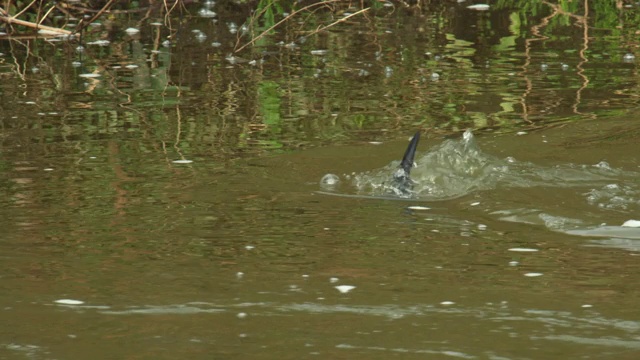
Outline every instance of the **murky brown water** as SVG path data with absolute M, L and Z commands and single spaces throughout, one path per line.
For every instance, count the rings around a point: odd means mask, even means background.
M 227 8 L 220 6 L 217 24 L 196 16 L 170 48 L 161 46 L 169 32 L 164 26 L 144 24 L 140 37 L 115 36 L 110 47 L 90 46 L 78 53 L 77 43 L 2 39 L 3 109 L 0 115 L 0 298 L 2 313 L 0 357 L 8 359 L 387 359 L 391 358 L 546 359 L 589 358 L 634 359 L 640 355 L 639 229 L 621 224 L 639 219 L 640 197 L 636 62 L 621 59 L 629 50 L 619 48 L 638 23 L 625 24 L 618 39 L 598 37 L 600 27 L 591 23 L 588 45 L 567 24 L 547 30 L 549 8 L 529 18 L 505 6 L 482 14 L 449 4 L 421 10 L 401 9 L 346 23 L 295 46 L 286 46 L 295 29 L 279 32 L 255 50 L 237 54 L 246 60 L 265 59 L 261 65 L 225 60 L 236 40 L 228 33 Z M 402 155 L 408 137 L 419 127 L 424 130 L 414 177 L 419 185 L 450 186 L 454 199 L 434 201 L 425 191 L 410 199 L 389 198 L 360 189 L 349 178 L 374 175 Z M 341 187 L 322 195 L 319 181 L 328 172 L 342 177 Z M 464 144 L 460 129 L 475 128 L 476 145 Z M 482 163 L 474 174 L 456 175 Z M 98 78 L 78 77 L 91 71 L 102 75 Z M 97 28 L 87 38 L 104 34 Z

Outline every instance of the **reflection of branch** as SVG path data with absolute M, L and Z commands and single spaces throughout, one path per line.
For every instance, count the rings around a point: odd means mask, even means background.
M 316 30 L 309 33 L 308 35 L 313 35 L 317 33 L 335 25 L 339 23 L 347 20 L 347 19 L 364 12 L 368 11 L 371 8 L 365 8 L 342 18 L 328 25 L 321 28 L 316 29 Z
M 342 0 L 327 0 L 311 4 L 293 12 L 281 20 L 264 31 L 254 38 L 253 38 L 247 43 L 234 51 L 236 53 L 240 52 L 243 49 L 250 45 L 254 44 L 258 40 L 267 34 L 272 30 L 290 19 L 294 16 L 301 12 L 316 6 L 323 6 L 340 1 Z
M 581 102 L 581 96 L 582 92 L 586 89 L 589 83 L 589 79 L 584 75 L 585 70 L 582 66 L 589 61 L 585 54 L 589 47 L 589 32 L 588 21 L 589 9 L 588 0 L 584 0 L 584 15 L 580 21 L 583 27 L 583 46 L 579 53 L 581 61 L 577 65 L 578 70 L 578 74 L 583 80 L 582 86 L 576 91 L 576 100 L 572 108 L 576 114 L 583 114 L 577 109 Z M 590 114 L 591 117 L 596 118 L 595 114 Z
M 590 82 L 588 78 L 584 74 L 585 70 L 582 66 L 589 61 L 586 56 L 586 52 L 589 47 L 589 28 L 588 24 L 589 12 L 588 0 L 584 0 L 584 15 L 577 15 L 564 11 L 561 7 L 556 4 L 551 3 L 547 1 L 541 1 L 546 5 L 554 9 L 554 13 L 558 13 L 575 19 L 583 28 L 583 45 L 579 52 L 580 61 L 576 66 L 577 70 L 578 68 L 577 75 L 584 80 L 576 92 L 576 98 L 572 108 L 574 113 L 577 114 L 586 115 L 579 111 L 578 107 L 581 103 L 581 94 L 586 89 Z M 590 116 L 594 117 L 595 115 L 591 114 Z
M 115 0 L 109 0 L 91 19 L 86 22 L 80 22 L 76 28 L 76 33 L 80 32 L 82 30 L 98 19 L 100 16 L 110 8 Z

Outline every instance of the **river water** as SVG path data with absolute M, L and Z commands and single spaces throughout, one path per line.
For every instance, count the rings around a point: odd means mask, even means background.
M 145 18 L 138 13 L 90 28 L 83 39 L 3 38 L 0 42 L 3 103 L 0 120 L 0 298 L 3 325 L 0 331 L 1 359 L 392 359 L 565 359 L 569 358 L 634 359 L 640 355 L 640 262 L 640 181 L 637 66 L 634 57 L 637 7 L 625 7 L 616 12 L 620 26 L 605 31 L 607 10 L 576 3 L 564 9 L 533 1 L 528 9 L 493 4 L 487 11 L 469 10 L 464 2 L 419 7 L 387 6 L 351 17 L 320 34 L 300 35 L 358 10 L 345 8 L 318 12 L 304 22 L 291 23 L 237 54 L 237 32 L 249 14 L 241 5 L 204 3 L 192 5 L 169 26 L 158 13 Z M 394 193 L 388 184 L 414 131 L 423 134 L 411 174 L 414 183 L 409 195 Z M 340 181 L 330 187 L 320 180 L 333 173 Z

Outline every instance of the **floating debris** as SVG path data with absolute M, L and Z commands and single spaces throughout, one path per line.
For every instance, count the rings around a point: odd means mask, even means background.
M 623 56 L 623 61 L 626 62 L 633 62 L 635 59 L 635 55 L 631 53 L 628 53 Z
M 524 274 L 524 276 L 529 277 L 538 277 L 544 275 L 541 273 L 530 272 L 532 273 L 528 273 Z
M 189 164 L 194 162 L 192 160 L 180 159 L 181 160 L 176 160 L 172 161 L 172 163 L 179 164 Z
M 347 293 L 356 288 L 355 286 L 347 285 L 338 285 L 340 286 L 335 286 L 336 289 L 342 293 Z
M 453 305 L 456 303 L 452 301 L 443 301 L 439 304 L 447 306 L 449 305 Z
M 481 11 L 485 11 L 489 10 L 490 6 L 487 4 L 476 4 L 468 6 L 467 5 L 467 9 Z
M 311 50 L 311 54 L 313 55 L 322 56 L 326 55 L 328 52 L 328 50 Z
M 421 211 L 430 210 L 431 208 L 424 206 L 409 206 L 408 209 L 412 210 L 416 210 Z
M 60 299 L 53 301 L 57 304 L 66 305 L 80 305 L 84 304 L 84 301 L 71 299 Z
M 516 248 L 512 248 L 508 249 L 508 251 L 519 252 L 536 252 L 540 251 L 538 249 L 530 248 L 522 248 L 518 247 Z
M 139 29 L 130 27 L 130 28 L 125 29 L 125 33 L 126 33 L 131 36 L 132 35 L 138 34 L 140 31 Z
M 110 45 L 110 41 L 108 40 L 97 40 L 95 41 L 86 43 L 88 44 L 86 45 L 90 45 L 103 46 L 108 46 Z
M 94 73 L 86 73 L 82 74 L 79 74 L 79 77 L 86 78 L 97 78 L 101 76 L 100 74 Z
M 209 9 L 203 8 L 198 11 L 198 15 L 201 17 L 210 18 L 216 17 L 218 15 L 213 11 Z
M 239 319 L 243 319 L 247 317 L 247 313 L 241 312 L 236 315 Z
M 336 277 L 332 277 L 329 279 L 330 283 L 335 283 L 339 281 L 340 280 Z

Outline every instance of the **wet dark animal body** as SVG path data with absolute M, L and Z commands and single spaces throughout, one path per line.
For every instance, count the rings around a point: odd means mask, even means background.
M 414 184 L 414 182 L 410 177 L 411 170 L 414 165 L 414 161 L 415 155 L 420 138 L 420 132 L 418 131 L 412 138 L 405 152 L 399 167 L 393 175 L 393 187 L 402 195 L 410 195 Z

